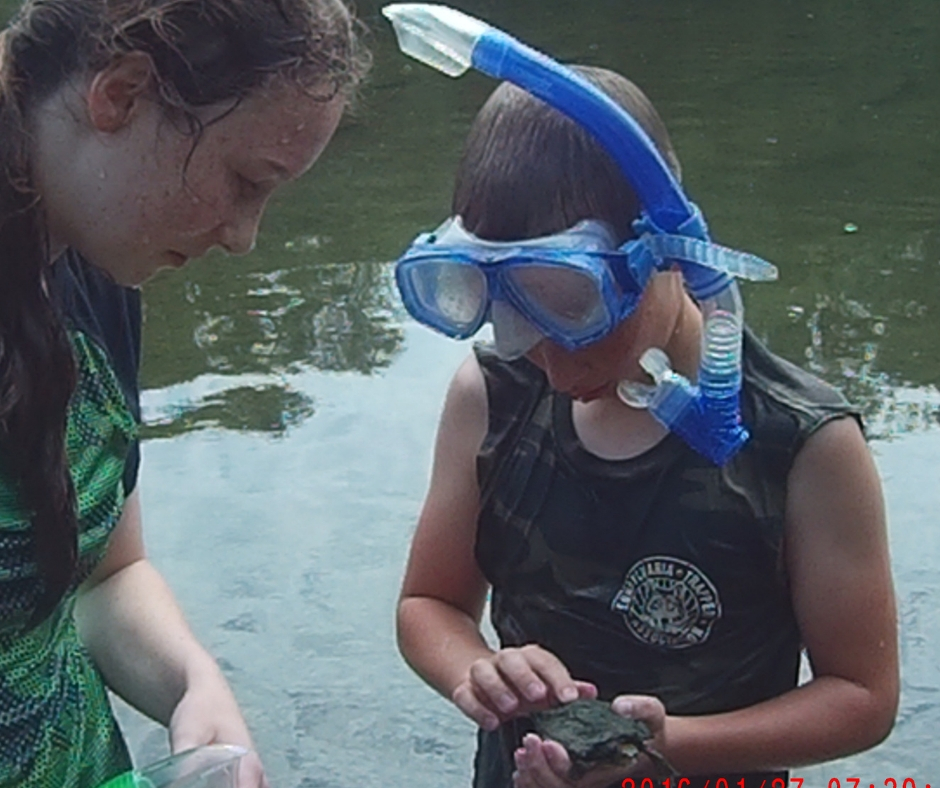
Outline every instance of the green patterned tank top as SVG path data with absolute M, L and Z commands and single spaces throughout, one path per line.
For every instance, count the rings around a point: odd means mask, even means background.
M 109 536 L 119 520 L 124 500 L 123 477 L 127 452 L 136 435 L 136 423 L 105 351 L 84 333 L 70 333 L 79 367 L 78 385 L 70 404 L 67 426 L 67 454 L 77 495 L 79 530 L 79 569 L 76 580 L 51 616 L 31 630 L 25 626 L 43 590 L 33 551 L 33 538 L 30 520 L 19 504 L 16 489 L 9 479 L 0 478 L 0 788 L 92 788 L 131 766 L 127 750 L 111 712 L 103 681 L 78 637 L 73 616 L 77 588 L 104 555 Z

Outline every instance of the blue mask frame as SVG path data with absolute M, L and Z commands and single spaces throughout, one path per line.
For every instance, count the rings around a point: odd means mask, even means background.
M 396 281 L 405 307 L 416 320 L 452 338 L 465 339 L 476 333 L 491 317 L 492 301 L 505 300 L 543 336 L 570 350 L 576 350 L 594 342 L 606 335 L 634 310 L 644 290 L 652 269 L 650 265 L 637 265 L 637 257 L 622 249 L 612 248 L 610 231 L 598 222 L 587 221 L 557 235 L 515 243 L 482 241 L 462 228 L 459 216 L 444 223 L 435 233 L 420 235 L 398 261 L 395 270 Z M 518 271 L 534 266 L 572 273 L 591 283 L 595 296 L 591 311 L 598 316 L 580 328 L 550 311 L 518 278 Z M 452 274 L 461 280 L 455 286 L 464 286 L 467 296 L 464 305 L 448 293 L 441 299 L 432 290 L 434 277 L 443 275 L 442 266 L 454 266 Z M 463 315 L 448 315 L 441 301 L 450 302 L 452 312 L 462 311 Z M 478 274 L 460 272 L 459 266 L 466 266 Z M 422 278 L 423 271 L 428 271 L 427 279 Z

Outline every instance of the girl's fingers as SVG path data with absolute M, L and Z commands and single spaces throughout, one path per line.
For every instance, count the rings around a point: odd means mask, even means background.
M 255 752 L 249 752 L 239 763 L 237 783 L 238 788 L 270 788 L 259 758 Z

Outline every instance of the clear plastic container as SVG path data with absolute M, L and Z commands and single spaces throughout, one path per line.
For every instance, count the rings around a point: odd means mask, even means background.
M 196 748 L 174 755 L 143 768 L 124 773 L 103 784 L 98 788 L 236 788 L 236 779 L 239 762 L 248 750 L 232 745 L 215 744 Z

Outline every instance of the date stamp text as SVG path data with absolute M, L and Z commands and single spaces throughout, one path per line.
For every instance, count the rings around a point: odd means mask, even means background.
M 919 783 L 912 777 L 899 778 L 889 777 L 876 781 L 867 780 L 857 777 L 840 778 L 834 777 L 828 781 L 828 788 L 932 788 L 928 781 Z M 753 788 L 780 788 L 803 788 L 804 778 L 790 777 L 789 783 L 780 777 L 770 781 L 764 780 L 759 787 L 754 783 L 746 783 L 744 777 L 734 781 L 719 776 L 718 778 L 707 780 L 703 788 Z M 692 784 L 688 778 L 668 778 L 657 783 L 651 778 L 645 778 L 639 781 L 627 777 L 621 784 L 621 788 L 671 788 L 691 788 Z

